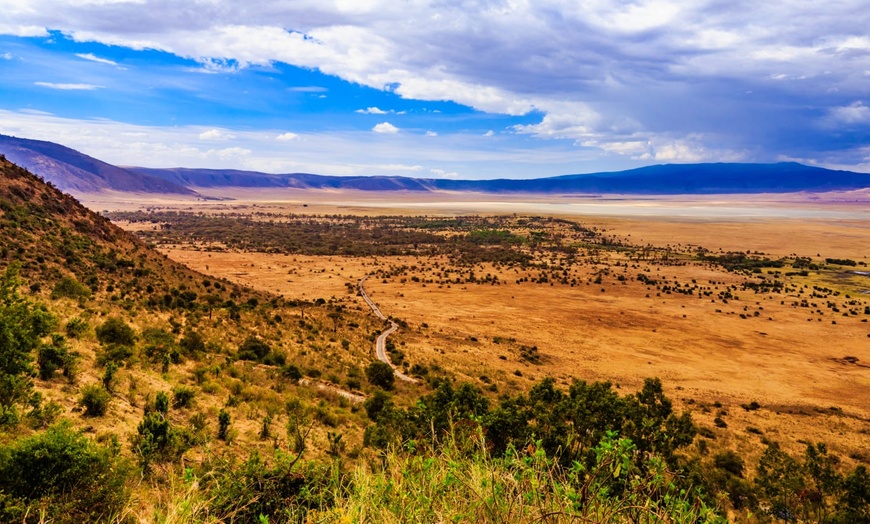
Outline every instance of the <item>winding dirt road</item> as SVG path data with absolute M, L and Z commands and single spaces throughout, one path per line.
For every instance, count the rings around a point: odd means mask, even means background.
M 394 372 L 395 376 L 401 380 L 412 383 L 418 383 L 418 380 L 402 373 L 390 360 L 386 352 L 386 341 L 387 337 L 398 329 L 398 325 L 394 322 L 390 320 L 391 326 L 377 337 L 375 349 L 377 358 L 381 361 L 391 366 Z M 358 288 L 361 296 L 370 307 L 378 318 L 386 321 L 388 320 L 370 298 L 366 292 L 363 285 L 368 276 L 364 276 L 358 283 Z

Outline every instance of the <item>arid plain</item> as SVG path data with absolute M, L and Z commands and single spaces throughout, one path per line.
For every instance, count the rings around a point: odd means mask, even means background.
M 232 200 L 169 200 L 119 194 L 90 195 L 82 199 L 91 209 L 113 211 L 175 211 L 213 215 L 225 213 L 280 221 L 282 216 L 317 215 L 458 217 L 471 215 L 558 218 L 595 231 L 613 248 L 585 246 L 569 261 L 552 254 L 537 254 L 537 264 L 521 268 L 486 261 L 455 268 L 450 257 L 413 255 L 357 256 L 269 253 L 198 240 L 157 243 L 162 253 L 197 270 L 290 298 L 342 297 L 365 275 L 375 275 L 366 284 L 371 296 L 385 314 L 406 323 L 393 338 L 411 363 L 439 366 L 498 392 L 520 391 L 533 381 L 549 375 L 564 385 L 574 379 L 611 381 L 625 391 L 634 391 L 646 377 L 661 377 L 670 396 L 718 440 L 717 445 L 754 456 L 770 438 L 799 453 L 801 441 L 826 441 L 834 452 L 853 461 L 870 461 L 870 308 L 870 218 L 868 193 L 738 197 L 649 198 L 551 197 L 350 192 L 240 190 Z M 698 257 L 702 251 L 710 257 L 740 252 L 754 259 L 785 260 L 786 264 L 739 271 Z M 121 226 L 134 231 L 161 229 L 162 224 L 120 221 Z M 812 270 L 799 271 L 791 266 L 799 258 L 811 260 Z

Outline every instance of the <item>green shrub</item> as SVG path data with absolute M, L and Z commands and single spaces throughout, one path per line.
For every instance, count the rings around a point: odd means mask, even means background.
M 109 522 L 119 515 L 129 497 L 128 476 L 130 468 L 115 450 L 99 445 L 64 422 L 45 431 L 0 447 L 0 522 L 23 522 L 27 513 L 31 519 L 39 518 L 43 521 L 76 523 L 89 522 Z
M 258 338 L 250 335 L 239 347 L 237 358 L 241 360 L 261 361 L 264 358 L 270 353 L 271 349 L 267 343 Z
M 101 385 L 95 384 L 88 384 L 82 388 L 79 404 L 85 408 L 84 415 L 93 417 L 102 416 L 107 412 L 111 397 L 110 393 Z
M 177 409 L 192 407 L 196 391 L 192 388 L 184 386 L 178 386 L 173 389 L 173 407 Z
M 68 337 L 75 339 L 81 338 L 86 333 L 89 328 L 88 322 L 78 317 L 74 317 L 68 321 L 65 327 L 65 331 Z
M 65 341 L 63 337 L 59 335 L 53 335 L 51 344 L 44 344 L 39 348 L 37 356 L 37 362 L 39 369 L 39 375 L 42 380 L 50 380 L 56 371 L 63 368 L 68 358 L 68 349 Z
M 110 345 L 133 346 L 135 342 L 136 336 L 135 331 L 123 319 L 116 317 L 112 317 L 96 329 L 97 338 L 102 345 Z
M 390 365 L 383 362 L 378 361 L 370 363 L 365 371 L 367 379 L 373 386 L 380 387 L 386 390 L 390 390 L 394 387 L 395 377 L 392 367 Z
M 229 435 L 229 429 L 231 422 L 231 418 L 229 412 L 223 409 L 221 409 L 219 413 L 218 420 L 219 425 L 218 428 L 218 439 L 226 441 Z
M 79 299 L 80 298 L 88 298 L 91 294 L 90 289 L 72 277 L 65 277 L 56 283 L 52 291 L 51 296 L 52 299 L 65 298 Z
M 295 382 L 301 379 L 303 375 L 299 367 L 292 363 L 286 365 L 282 368 L 282 372 L 284 376 Z

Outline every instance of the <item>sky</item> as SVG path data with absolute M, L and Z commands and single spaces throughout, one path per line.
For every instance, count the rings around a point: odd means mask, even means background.
M 762 2 L 743 0 L 297 0 L 0 0 L 0 133 L 57 142 L 114 164 L 154 167 L 198 167 L 244 169 L 278 173 L 303 172 L 338 175 L 397 175 L 433 178 L 527 178 L 623 169 L 661 163 L 792 161 L 870 173 L 870 9 L 859 0 L 789 0 Z

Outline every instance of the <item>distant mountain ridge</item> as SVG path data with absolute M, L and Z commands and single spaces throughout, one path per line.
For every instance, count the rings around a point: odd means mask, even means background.
M 303 173 L 273 174 L 241 170 L 123 167 L 113 166 L 58 144 L 0 135 L 0 153 L 65 190 L 86 193 L 109 189 L 136 192 L 195 194 L 195 188 L 243 187 L 248 188 L 348 189 L 370 191 L 459 191 L 493 193 L 595 194 L 638 194 L 659 195 L 682 194 L 740 194 L 843 191 L 870 188 L 870 174 L 833 170 L 790 162 L 767 164 L 733 163 L 667 164 L 643 167 L 624 171 L 566 175 L 533 179 L 461 180 L 417 178 L 394 176 L 333 176 Z
M 104 190 L 172 194 L 196 194 L 193 190 L 158 177 L 153 177 L 130 171 L 104 162 L 57 143 L 0 135 L 0 154 L 5 155 L 8 160 L 24 168 L 50 182 L 62 191 L 71 192 L 90 193 Z

